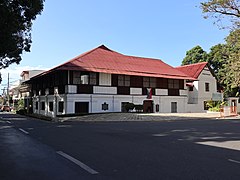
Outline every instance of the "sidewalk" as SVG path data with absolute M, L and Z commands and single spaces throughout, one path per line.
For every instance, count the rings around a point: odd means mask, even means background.
M 65 121 L 90 121 L 94 122 L 113 121 L 159 121 L 174 120 L 193 119 L 210 119 L 208 118 L 215 119 L 220 118 L 220 114 L 218 113 L 145 113 L 105 113 L 101 114 L 93 114 L 81 116 L 73 117 L 61 117 L 57 119 L 62 122 Z

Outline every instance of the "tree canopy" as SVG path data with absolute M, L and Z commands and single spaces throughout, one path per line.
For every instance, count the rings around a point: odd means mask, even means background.
M 237 29 L 233 31 L 225 38 L 225 43 L 216 45 L 211 47 L 209 53 L 205 52 L 200 46 L 197 46 L 188 51 L 187 50 L 186 57 L 182 60 L 182 65 L 190 64 L 205 61 L 207 61 L 211 67 L 215 74 L 217 78 L 219 83 L 224 89 L 225 96 L 235 96 L 237 91 L 239 90 L 240 84 L 240 29 Z
M 204 51 L 201 46 L 198 45 L 194 47 L 186 52 L 186 57 L 183 59 L 182 64 L 183 65 L 192 64 L 200 62 L 204 62 L 207 61 L 207 52 Z
M 215 19 L 215 24 L 216 22 L 219 26 L 219 27 L 223 28 L 227 27 L 232 29 L 233 28 L 240 28 L 240 20 L 239 22 L 240 14 L 240 1 L 238 0 L 210 0 L 206 2 L 202 2 L 201 5 L 202 10 L 205 15 L 204 17 L 207 18 L 211 17 L 211 18 Z M 229 23 L 230 26 L 229 26 L 224 23 Z M 223 21 L 223 19 L 228 19 Z
M 44 0 L 30 0 L 32 1 L 24 0 L 0 0 L 0 58 L 0 69 L 8 67 L 11 63 L 18 63 L 22 60 L 21 55 L 24 51 L 26 52 L 30 52 L 30 47 L 32 42 L 31 35 L 32 21 L 36 19 L 36 16 L 42 12 Z
M 225 39 L 225 43 L 216 45 L 211 48 L 209 53 L 205 53 L 199 45 L 186 52 L 186 57 L 182 60 L 182 65 L 200 62 L 205 60 L 201 57 L 207 57 L 206 60 L 210 65 L 218 79 L 218 81 L 224 89 L 224 96 L 235 96 L 240 89 L 240 0 L 209 0 L 206 2 L 202 2 L 201 7 L 204 14 L 206 14 L 205 18 L 213 18 L 218 25 L 222 28 L 230 28 L 230 33 Z M 225 23 L 227 23 L 231 26 L 226 26 Z

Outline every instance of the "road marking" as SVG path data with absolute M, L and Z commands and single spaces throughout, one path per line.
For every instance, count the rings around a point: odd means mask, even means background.
M 228 159 L 228 161 L 240 164 L 240 161 L 232 160 L 233 159 Z
M 151 136 L 160 137 L 169 136 L 166 134 L 154 134 Z
M 28 134 L 30 133 L 21 128 L 19 128 L 19 130 L 26 134 Z
M 62 156 L 71 161 L 79 166 L 83 169 L 90 173 L 91 174 L 98 174 L 98 172 L 94 170 L 85 164 L 71 156 L 61 151 L 57 151 L 58 154 Z
M 12 123 L 9 121 L 5 121 L 10 124 Z

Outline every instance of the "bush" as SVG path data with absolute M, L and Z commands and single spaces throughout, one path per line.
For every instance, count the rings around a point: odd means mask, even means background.
M 21 110 L 17 110 L 16 113 L 22 115 L 23 115 L 27 114 L 27 110 L 25 109 L 19 109 Z
M 143 105 L 139 104 L 140 105 L 134 105 L 134 109 L 135 107 L 136 112 L 142 112 L 143 110 Z
M 134 109 L 134 104 L 132 103 L 129 103 L 125 104 L 124 108 L 125 108 L 128 113 L 129 111 Z
M 20 99 L 17 104 L 17 110 L 16 108 L 17 111 L 22 110 L 24 110 L 24 100 L 22 99 Z
M 215 112 L 220 112 L 220 110 L 221 106 L 225 105 L 226 102 L 222 101 L 213 101 L 211 100 L 207 102 L 207 106 L 210 108 L 207 110 Z

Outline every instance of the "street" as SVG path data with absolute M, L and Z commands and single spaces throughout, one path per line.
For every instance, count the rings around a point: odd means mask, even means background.
M 135 122 L 81 122 L 77 121 L 51 122 L 13 114 L 2 113 L 0 116 L 0 169 L 0 179 L 6 180 L 17 179 L 70 179 L 137 180 L 176 179 L 215 179 L 219 180 L 224 179 L 239 179 L 240 175 L 240 120 L 196 119 L 182 119 L 167 121 Z

